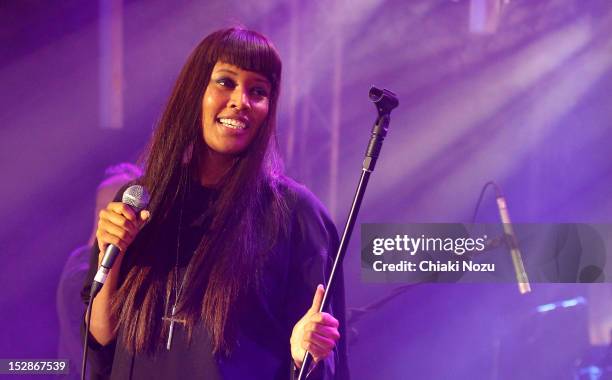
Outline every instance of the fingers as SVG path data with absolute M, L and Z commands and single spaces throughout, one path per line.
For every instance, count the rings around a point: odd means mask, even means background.
M 318 312 L 320 309 L 323 299 L 325 292 L 323 285 L 319 284 L 315 292 L 312 305 L 309 311 L 314 311 Z
M 340 325 L 339 324 L 338 320 L 334 318 L 331 314 L 323 312 L 318 312 L 313 314 L 309 317 L 308 322 L 324 326 L 330 326 L 336 328 Z
M 142 210 L 138 216 L 131 207 L 120 202 L 110 202 L 106 208 L 100 211 L 99 216 L 98 227 L 96 233 L 99 248 L 102 253 L 106 248 L 110 243 L 116 246 L 123 252 L 125 252 L 136 236 L 142 227 L 150 218 L 150 212 L 146 210 Z
M 338 331 L 337 326 L 333 327 L 315 323 L 309 323 L 305 326 L 304 333 L 306 337 L 309 334 L 315 333 L 321 336 L 337 341 L 341 337 Z
M 327 314 L 321 319 L 326 323 L 310 321 L 306 323 L 304 327 L 303 336 L 301 341 L 303 346 L 306 343 L 311 343 L 315 344 L 319 347 L 329 351 L 332 350 L 336 343 L 340 338 L 340 334 L 338 330 L 338 321 L 330 315 L 326 313 L 317 313 L 320 314 Z M 321 316 L 316 316 L 318 320 Z
M 101 231 L 98 235 L 99 247 L 101 253 L 105 252 L 107 245 L 111 244 L 119 248 L 120 252 L 125 252 L 130 243 L 132 243 L 121 239 L 116 236 L 109 233 L 105 231 Z
M 151 216 L 150 212 L 147 210 L 144 210 L 140 211 L 140 217 L 143 222 L 148 222 Z
M 138 223 L 138 218 L 133 209 L 129 206 L 121 202 L 112 202 L 108 204 L 106 211 L 111 211 L 116 214 L 120 215 L 131 222 L 135 225 Z
M 338 330 L 339 322 L 330 313 L 318 312 L 322 304 L 325 293 L 324 286 L 319 284 L 316 289 L 311 307 L 306 313 L 294 326 L 290 339 L 291 351 L 292 357 L 297 366 L 301 366 L 301 361 L 304 355 L 304 351 L 309 351 L 316 362 L 327 357 L 331 353 L 340 337 Z
M 304 336 L 303 343 L 306 343 L 310 342 L 315 344 L 322 348 L 331 350 L 335 346 L 337 338 L 338 340 L 340 335 L 336 332 L 335 334 L 329 336 L 325 336 L 317 332 L 311 331 L 305 333 Z
M 329 356 L 335 346 L 332 341 L 331 344 L 320 339 L 315 340 L 311 340 L 302 342 L 302 348 L 307 351 L 311 354 L 315 362 L 317 362 Z
M 315 360 L 315 362 L 328 356 L 335 346 L 340 337 L 338 330 L 339 323 L 334 317 L 327 313 L 316 313 L 310 317 L 308 322 L 305 325 L 302 339 L 300 344 L 303 349 L 309 351 Z
M 99 214 L 99 221 L 106 221 L 111 223 L 123 229 L 134 231 L 137 231 L 138 227 L 138 222 L 136 219 L 132 220 L 128 219 L 122 214 L 107 208 L 108 209 L 102 209 Z
M 112 218 L 106 219 L 102 217 L 99 221 L 99 228 L 123 240 L 130 240 L 135 237 L 138 232 L 138 228 L 134 226 L 130 223 L 126 225 L 122 225 L 112 220 Z

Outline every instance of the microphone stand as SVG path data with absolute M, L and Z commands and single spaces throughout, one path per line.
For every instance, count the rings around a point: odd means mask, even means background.
M 323 312 L 327 307 L 330 301 L 328 295 L 331 294 L 334 288 L 337 269 L 341 266 L 345 255 L 352 232 L 371 173 L 374 169 L 384 140 L 388 130 L 391 111 L 398 106 L 399 102 L 396 95 L 392 92 L 386 89 L 379 89 L 373 86 L 369 89 L 369 98 L 375 105 L 378 112 L 378 116 L 372 129 L 372 135 L 369 141 L 363 163 L 361 175 L 340 243 L 327 284 L 326 288 L 319 312 Z M 300 370 L 298 380 L 304 380 L 306 377 L 313 358 L 307 350 L 304 356 Z

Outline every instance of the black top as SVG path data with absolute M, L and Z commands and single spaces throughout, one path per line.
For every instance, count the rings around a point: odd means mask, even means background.
M 171 351 L 161 349 L 153 355 L 145 354 L 131 355 L 121 343 L 121 329 L 116 340 L 105 346 L 100 346 L 93 337 L 89 337 L 89 365 L 93 379 L 144 379 L 167 378 L 194 379 L 289 379 L 293 375 L 289 340 L 293 326 L 305 313 L 311 305 L 317 284 L 324 283 L 331 268 L 338 244 L 337 232 L 326 211 L 317 199 L 305 187 L 285 178 L 283 193 L 290 208 L 291 224 L 287 236 L 280 239 L 263 271 L 261 292 L 258 296 L 254 293 L 239 306 L 238 343 L 229 356 L 212 356 L 210 337 L 202 324 L 196 326 L 190 345 L 181 324 L 175 324 Z M 206 210 L 216 195 L 214 191 L 197 185 L 192 187 L 185 204 L 181 232 L 180 257 L 181 279 L 190 258 L 207 228 Z M 341 276 L 332 297 L 330 312 L 339 320 L 341 339 L 333 353 L 312 372 L 308 379 L 348 379 L 344 326 L 344 295 L 343 282 Z M 159 253 L 175 257 L 178 228 L 175 215 L 169 218 L 168 234 L 160 239 Z M 96 241 L 91 251 L 90 268 L 82 292 L 83 300 L 87 305 L 90 286 L 97 269 L 98 250 Z M 128 269 L 122 267 L 122 273 Z

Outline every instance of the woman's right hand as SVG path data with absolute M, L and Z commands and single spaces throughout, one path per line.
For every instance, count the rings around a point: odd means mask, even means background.
M 118 247 L 121 253 L 117 258 L 113 268 L 120 268 L 123 255 L 144 225 L 150 218 L 150 212 L 144 209 L 137 215 L 131 207 L 120 202 L 110 202 L 106 208 L 100 211 L 96 233 L 99 251 L 98 266 L 101 264 L 107 245 L 112 244 Z M 91 316 L 90 332 L 98 343 L 105 346 L 115 338 L 117 323 L 111 307 L 111 297 L 116 291 L 118 284 L 118 271 L 112 268 L 107 279 L 99 293 L 93 300 Z
M 96 235 L 100 252 L 99 259 L 100 264 L 107 245 L 112 244 L 119 248 L 123 254 L 133 241 L 138 233 L 144 225 L 150 218 L 150 212 L 147 210 L 141 210 L 138 216 L 131 207 L 121 202 L 110 202 L 106 208 L 100 211 Z

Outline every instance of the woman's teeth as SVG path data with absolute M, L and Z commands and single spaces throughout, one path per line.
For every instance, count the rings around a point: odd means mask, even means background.
M 220 123 L 226 127 L 234 129 L 245 129 L 247 125 L 243 122 L 239 120 L 225 118 L 221 118 L 217 120 L 220 122 L 218 123 Z

